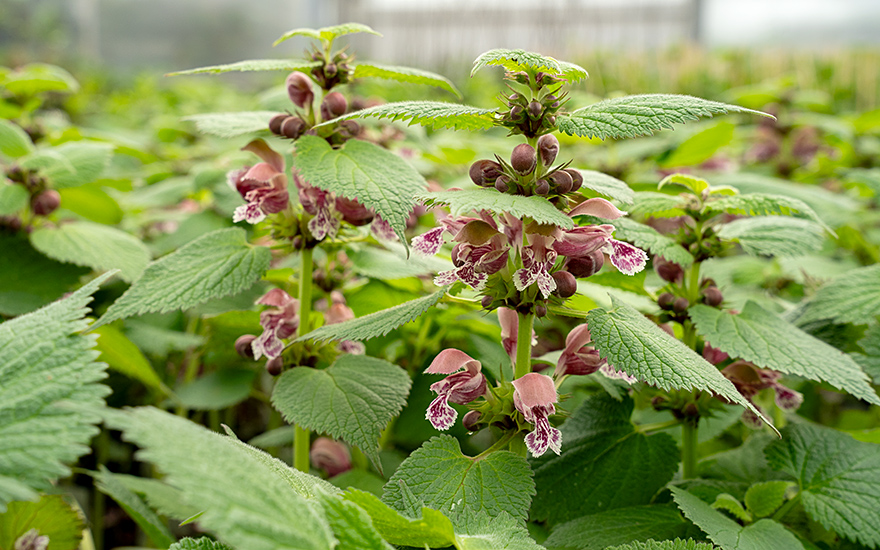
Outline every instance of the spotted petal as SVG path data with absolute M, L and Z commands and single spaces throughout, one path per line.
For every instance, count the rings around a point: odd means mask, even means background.
M 631 276 L 643 270 L 647 261 L 647 254 L 642 250 L 634 246 L 627 243 L 611 239 L 609 244 L 611 249 L 609 256 L 612 263 L 620 272 Z
M 549 449 L 559 455 L 561 451 L 561 445 L 562 439 L 560 430 L 553 427 L 549 424 L 548 416 L 549 410 L 544 407 L 535 407 L 533 410 L 535 417 L 535 430 L 526 435 L 525 440 L 526 445 L 533 457 L 538 457 L 542 455 Z
M 413 238 L 411 242 L 414 252 L 427 256 L 432 256 L 438 252 L 443 243 L 443 233 L 445 228 L 441 226 L 432 229 L 424 233 Z
M 442 430 L 448 430 L 453 424 L 457 417 L 457 412 L 448 404 L 446 395 L 439 395 L 430 404 L 426 412 L 426 419 L 433 425 L 435 429 Z

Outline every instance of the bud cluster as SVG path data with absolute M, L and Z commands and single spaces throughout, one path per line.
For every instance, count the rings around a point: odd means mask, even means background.
M 307 115 L 285 113 L 274 116 L 269 123 L 269 129 L 274 134 L 288 139 L 295 140 L 306 134 L 314 135 L 317 133 L 311 127 L 309 120 L 314 120 L 313 105 L 315 95 L 312 86 L 312 79 L 303 73 L 295 71 L 288 76 L 286 82 L 288 96 L 297 108 L 306 110 Z M 320 116 L 322 121 L 330 120 L 346 114 L 349 110 L 349 106 L 345 96 L 338 92 L 329 92 L 324 96 L 319 108 Z M 326 139 L 333 145 L 338 145 L 351 138 L 361 134 L 360 125 L 354 121 L 341 121 Z
M 353 75 L 354 70 L 351 64 L 353 57 L 348 55 L 345 51 L 340 51 L 333 55 L 331 59 L 327 59 L 324 53 L 318 50 L 314 50 L 306 56 L 313 61 L 317 61 L 322 64 L 312 69 L 311 73 L 317 83 L 325 90 L 329 90 L 338 85 L 348 83 Z
M 525 73 L 507 74 L 507 78 L 521 84 L 527 85 L 537 92 L 535 97 L 530 98 L 521 93 L 516 91 L 502 100 L 507 106 L 497 112 L 497 117 L 501 125 L 508 128 L 512 135 L 521 134 L 531 139 L 555 130 L 557 113 L 565 100 L 564 96 L 557 97 L 553 92 L 557 91 L 563 80 L 557 76 L 541 72 L 536 73 L 533 79 Z
M 60 205 L 61 197 L 58 191 L 48 188 L 48 180 L 36 172 L 25 169 L 17 165 L 12 165 L 6 171 L 6 176 L 10 181 L 23 186 L 30 194 L 30 208 L 34 215 L 41 216 L 47 216 L 56 210 Z
M 496 155 L 496 161 L 488 160 L 480 160 L 471 165 L 469 175 L 475 184 L 482 187 L 493 187 L 501 193 L 529 196 L 534 195 L 551 197 L 565 195 L 579 189 L 583 181 L 582 175 L 575 169 L 566 168 L 566 164 L 547 169 L 555 161 L 559 148 L 559 143 L 556 137 L 551 134 L 544 134 L 537 141 L 537 151 L 530 144 L 518 144 L 512 152 L 508 163 Z

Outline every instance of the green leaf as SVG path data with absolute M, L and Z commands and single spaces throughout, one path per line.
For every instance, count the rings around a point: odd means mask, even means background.
M 683 540 L 679 539 L 662 541 L 658 542 L 652 539 L 642 542 L 635 542 L 619 546 L 610 547 L 605 550 L 716 550 L 715 546 L 709 543 L 699 542 L 691 539 Z
M 50 181 L 52 188 L 61 189 L 80 186 L 94 181 L 100 177 L 112 158 L 114 146 L 110 144 L 86 141 L 66 142 L 52 148 L 41 148 L 19 159 L 18 163 L 23 168 L 30 170 L 36 170 Z
M 388 66 L 374 63 L 359 62 L 355 67 L 353 78 L 366 78 L 370 77 L 388 79 L 406 83 L 422 84 L 436 87 L 447 91 L 461 99 L 461 94 L 450 80 L 440 75 L 430 72 L 418 69 L 407 67 Z
M 608 197 L 626 204 L 632 204 L 634 201 L 634 193 L 630 187 L 623 181 L 602 172 L 591 170 L 579 169 L 578 171 L 583 177 L 583 182 L 581 188 L 586 188 Z
M 378 466 L 379 434 L 404 407 L 411 384 L 411 380 L 406 371 L 384 360 L 366 356 L 343 354 L 327 369 L 296 368 L 288 370 L 279 378 L 272 395 L 272 403 L 288 421 L 314 431 L 328 434 L 335 438 L 341 438 L 358 447 Z
M 642 381 L 665 390 L 674 388 L 708 390 L 750 410 L 772 427 L 770 423 L 757 408 L 740 394 L 729 380 L 722 375 L 719 370 L 681 342 L 668 334 L 633 308 L 613 297 L 611 311 L 598 308 L 588 312 L 587 319 L 594 346 L 609 363 Z
M 830 229 L 808 205 L 799 199 L 778 195 L 759 193 L 751 193 L 728 196 L 707 202 L 703 209 L 708 212 L 721 212 L 738 215 L 757 216 L 789 216 L 813 221 L 830 231 Z
M 55 227 L 42 227 L 32 232 L 29 237 L 34 248 L 51 258 L 64 262 L 92 268 L 99 271 L 119 269 L 121 278 L 129 283 L 140 276 L 150 261 L 150 252 L 140 240 L 130 234 L 108 226 L 85 221 L 76 221 Z
M 156 510 L 159 514 L 178 521 L 183 521 L 200 513 L 202 511 L 186 503 L 180 490 L 157 479 L 146 478 L 123 474 L 114 474 L 114 478 L 128 489 L 142 497 L 152 509 Z
M 624 217 L 611 222 L 615 229 L 615 238 L 633 243 L 637 247 L 646 249 L 656 256 L 661 256 L 667 260 L 678 264 L 685 268 L 689 267 L 694 261 L 693 255 L 671 238 L 661 234 L 651 227 Z
M 764 453 L 765 447 L 775 438 L 768 434 L 754 431 L 743 444 L 738 447 L 711 455 L 700 462 L 700 472 L 703 477 L 733 482 L 744 485 L 743 490 L 756 481 L 773 480 L 780 480 L 780 475 L 772 470 L 767 463 Z
M 145 353 L 157 356 L 165 356 L 174 351 L 185 351 L 191 348 L 204 345 L 205 341 L 204 336 L 157 327 L 144 322 L 132 320 L 126 322 L 126 335 L 137 347 Z
M 399 252 L 394 250 L 385 250 L 372 246 L 353 247 L 345 253 L 351 262 L 352 270 L 358 274 L 363 276 L 381 280 L 388 280 L 433 274 L 453 268 L 451 262 L 435 257 L 425 257 L 413 254 L 409 258 L 405 258 L 402 245 Z
M 457 440 L 449 435 L 441 435 L 426 442 L 402 463 L 386 484 L 383 501 L 399 511 L 406 511 L 406 495 L 408 491 L 425 506 L 438 510 L 451 519 L 456 526 L 464 510 L 476 511 L 485 510 L 491 517 L 506 512 L 518 520 L 525 520 L 534 490 L 531 471 L 525 459 L 508 451 L 496 451 L 478 460 L 463 455 Z
M 416 319 L 436 305 L 443 297 L 448 289 L 444 288 L 432 294 L 364 316 L 340 323 L 325 325 L 298 338 L 297 341 L 314 340 L 318 342 L 332 340 L 349 340 L 362 341 L 387 334 L 398 327 Z
M 15 158 L 21 157 L 32 152 L 34 148 L 31 140 L 27 133 L 18 125 L 10 121 L 0 119 L 0 156 Z
M 316 126 L 317 127 L 334 124 L 342 120 L 370 118 L 409 121 L 409 125 L 417 124 L 434 129 L 448 128 L 456 130 L 467 130 L 471 131 L 488 129 L 494 126 L 494 110 L 451 103 L 431 101 L 405 101 L 389 103 L 352 112 Z
M 684 535 L 687 525 L 676 508 L 669 505 L 647 505 L 612 509 L 581 517 L 559 525 L 554 528 L 544 545 L 552 548 L 557 547 L 575 548 L 579 550 L 602 550 L 608 547 L 638 541 L 646 541 L 651 538 L 670 539 Z
M 560 115 L 557 120 L 557 127 L 561 132 L 582 137 L 605 139 L 610 138 L 630 138 L 650 134 L 663 129 L 672 129 L 674 124 L 725 113 L 748 113 L 771 117 L 765 113 L 741 107 L 684 95 L 660 94 L 644 94 L 604 100 L 566 115 Z
M 735 125 L 727 122 L 721 122 L 716 125 L 694 134 L 676 147 L 671 154 L 661 161 L 659 165 L 664 168 L 694 166 L 698 165 L 709 159 L 717 153 L 719 149 L 729 144 L 733 137 Z
M 725 550 L 778 550 L 784 548 L 788 550 L 803 550 L 803 545 L 793 534 L 780 524 L 768 519 L 762 519 L 755 523 L 744 527 L 713 509 L 709 505 L 685 490 L 677 487 L 670 487 L 674 500 L 686 517 L 703 530 L 713 542 Z
M 721 493 L 716 496 L 715 500 L 711 506 L 713 509 L 725 511 L 732 515 L 742 523 L 752 523 L 753 519 L 750 513 L 746 511 L 738 499 L 731 495 L 726 493 Z
M 709 185 L 707 181 L 701 178 L 688 174 L 678 173 L 674 173 L 663 178 L 658 184 L 657 188 L 660 189 L 666 185 L 677 185 L 689 190 L 695 195 L 700 196 L 704 190 L 708 189 Z
M 390 224 L 402 242 L 406 243 L 406 220 L 414 205 L 414 196 L 426 189 L 427 183 L 421 175 L 403 159 L 387 150 L 372 143 L 360 140 L 351 140 L 338 149 L 334 149 L 322 138 L 306 135 L 297 141 L 294 163 L 301 176 L 312 185 L 346 198 L 356 199 L 366 207 L 372 209 Z
M 879 445 L 856 441 L 848 435 L 832 429 L 805 424 L 797 424 L 784 429 L 784 439 L 769 444 L 765 452 L 768 461 L 773 468 L 788 473 L 796 478 L 801 490 L 800 496 L 804 509 L 809 516 L 824 526 L 851 540 L 876 548 L 880 543 L 880 451 Z
M 9 184 L 0 179 L 0 216 L 8 216 L 16 214 L 27 206 L 29 202 L 30 195 L 24 186 L 16 184 Z
M 25 96 L 29 96 L 51 91 L 62 92 L 75 92 L 79 90 L 79 85 L 75 78 L 67 71 L 59 66 L 43 63 L 30 63 L 10 72 L 0 76 L 0 85 L 13 94 Z
M 270 119 L 280 113 L 273 111 L 247 111 L 243 112 L 233 112 L 200 114 L 183 117 L 184 121 L 194 122 L 198 131 L 202 133 L 223 138 L 230 138 L 263 131 L 268 132 L 268 124 Z
M 308 73 L 311 69 L 321 66 L 321 62 L 289 59 L 262 59 L 260 60 L 249 60 L 228 64 L 202 67 L 194 69 L 179 71 L 168 73 L 164 76 L 176 76 L 200 74 L 219 74 L 229 72 L 260 71 L 299 71 Z
M 78 511 L 70 506 L 62 495 L 43 495 L 37 502 L 12 502 L 5 513 L 0 514 L 0 548 L 12 550 L 17 539 L 32 529 L 36 529 L 39 535 L 49 537 L 47 550 L 75 550 L 79 547 L 85 525 L 82 517 Z
M 317 503 L 300 495 L 268 462 L 276 460 L 231 438 L 214 433 L 183 418 L 149 407 L 141 407 L 107 415 L 106 421 L 115 428 L 124 430 L 125 438 L 141 446 L 140 457 L 155 464 L 158 469 L 166 474 L 166 482 L 181 490 L 185 503 L 205 511 L 198 520 L 201 527 L 213 533 L 233 547 L 253 550 L 306 549 L 331 550 L 334 539 Z M 261 460 L 254 452 L 265 457 Z
M 78 334 L 88 326 L 84 318 L 91 295 L 109 275 L 94 280 L 72 294 L 37 311 L 0 323 L 0 352 L 4 360 L 0 363 L 0 506 L 1 513 L 11 500 L 33 499 L 38 491 L 48 490 L 53 480 L 71 474 L 66 465 L 89 451 L 88 443 L 97 430 L 94 425 L 100 420 L 93 411 L 104 407 L 104 398 L 111 390 L 98 382 L 105 377 L 105 365 L 95 362 L 98 352 L 93 350 L 96 336 Z
M 239 228 L 229 228 L 211 232 L 172 253 L 149 264 L 144 273 L 107 311 L 96 323 L 96 327 L 118 319 L 150 312 L 164 312 L 192 307 L 212 299 L 236 294 L 250 288 L 268 269 L 271 256 L 268 248 L 249 245 L 246 240 L 246 232 Z
M 73 188 L 60 189 L 61 203 L 63 208 L 97 223 L 112 225 L 121 222 L 123 217 L 123 212 L 118 203 L 103 190 L 98 184 L 86 184 L 81 186 Z
M 867 324 L 875 321 L 880 312 L 880 264 L 854 269 L 822 286 L 806 304 L 801 315 L 795 321 L 800 327 L 815 321 L 828 319 L 841 323 Z
M 749 487 L 744 497 L 744 501 L 749 512 L 758 518 L 768 517 L 776 511 L 785 501 L 785 496 L 788 489 L 792 484 L 786 481 L 768 481 L 755 484 Z
M 635 205 L 630 208 L 630 213 L 645 217 L 652 217 L 665 218 L 683 216 L 687 214 L 683 208 L 684 202 L 680 196 L 653 192 L 637 192 L 635 195 Z
M 177 388 L 176 393 L 182 405 L 188 409 L 201 410 L 219 410 L 236 405 L 249 397 L 257 372 L 253 369 L 243 368 L 229 368 L 216 371 L 203 376 L 183 386 Z
M 465 509 L 459 515 L 456 536 L 456 548 L 460 550 L 543 550 L 543 546 L 539 545 L 531 538 L 527 529 L 518 519 L 505 512 L 495 515 L 491 515 L 482 510 L 476 511 Z
M 574 228 L 574 222 L 565 214 L 558 210 L 544 198 L 537 196 L 528 196 L 504 194 L 492 189 L 474 189 L 469 190 L 422 193 L 416 196 L 417 200 L 423 201 L 428 206 L 441 204 L 448 206 L 452 214 L 457 216 L 468 212 L 486 210 L 498 214 L 506 212 L 517 218 L 530 218 L 536 222 L 546 224 L 552 224 L 567 229 Z
M 96 349 L 100 352 L 99 360 L 107 363 L 110 368 L 142 383 L 149 388 L 166 395 L 170 394 L 170 390 L 165 385 L 158 376 L 152 366 L 137 346 L 128 339 L 122 332 L 110 325 L 105 325 L 94 330 L 98 337 Z
M 366 25 L 355 23 L 346 23 L 337 25 L 325 27 L 319 29 L 299 28 L 287 32 L 274 42 L 273 47 L 287 40 L 296 36 L 303 36 L 326 42 L 332 42 L 336 38 L 349 34 L 358 33 L 367 33 L 379 36 L 383 36 Z
M 824 241 L 824 234 L 821 226 L 809 220 L 776 216 L 760 216 L 749 218 L 739 219 L 723 225 L 717 232 L 718 237 L 723 240 L 737 242 L 747 254 L 758 256 L 762 255 L 784 257 L 803 255 L 820 249 Z
M 533 74 L 540 71 L 563 76 L 572 84 L 588 78 L 587 71 L 577 65 L 566 62 L 561 62 L 551 57 L 543 56 L 539 54 L 518 49 L 493 49 L 482 54 L 474 61 L 471 76 L 485 66 L 501 66 L 509 72 L 525 71 Z
M 211 539 L 207 537 L 202 537 L 198 539 L 188 538 L 188 537 L 180 540 L 171 545 L 168 550 L 234 550 L 220 542 Z
M 158 548 L 167 548 L 175 542 L 175 538 L 168 529 L 166 524 L 135 494 L 124 485 L 108 470 L 102 465 L 99 472 L 93 474 L 95 479 L 97 488 L 102 492 L 114 499 L 136 523 Z
M 689 314 L 699 334 L 715 347 L 730 355 L 785 374 L 791 374 L 826 382 L 855 396 L 871 403 L 880 405 L 880 400 L 871 386 L 868 378 L 852 358 L 833 347 L 791 325 L 774 313 L 749 300 L 740 314 L 736 315 L 704 305 L 694 305 L 689 310 Z
M 367 512 L 372 520 L 372 524 L 389 543 L 401 546 L 424 547 L 444 547 L 453 545 L 455 540 L 452 523 L 442 513 L 427 507 L 421 508 L 421 517 L 412 519 L 405 517 L 384 503 L 372 494 L 357 490 L 349 490 L 344 493 L 343 498 L 358 505 Z
M 324 513 L 338 541 L 337 550 L 395 550 L 383 538 L 373 525 L 370 517 L 367 512 L 355 504 L 337 497 L 322 494 L 317 497 L 323 507 Z
M 588 397 L 562 428 L 562 452 L 559 456 L 547 455 L 531 461 L 534 470 L 537 493 L 532 504 L 532 517 L 554 523 L 566 522 L 581 516 L 615 509 L 648 504 L 652 498 L 673 476 L 677 469 L 679 453 L 674 440 L 667 434 L 646 435 L 636 432 L 630 420 L 634 404 L 630 398 L 618 401 L 605 393 Z

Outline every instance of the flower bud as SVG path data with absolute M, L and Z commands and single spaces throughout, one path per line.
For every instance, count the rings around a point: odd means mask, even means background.
M 719 289 L 715 286 L 711 286 L 703 290 L 702 294 L 703 302 L 708 305 L 712 307 L 718 307 L 723 301 L 723 296 Z
M 285 114 L 276 115 L 270 119 L 269 126 L 270 131 L 274 134 L 278 135 L 282 135 L 281 130 L 282 123 L 287 119 L 289 115 Z
M 511 165 L 516 172 L 522 175 L 527 175 L 534 171 L 537 161 L 536 152 L 529 144 L 518 144 L 513 150 L 511 156 Z
M 502 175 L 497 178 L 494 184 L 494 186 L 499 192 L 504 193 L 508 192 L 510 188 L 508 184 L 511 179 L 505 175 Z
M 542 179 L 538 181 L 535 187 L 535 192 L 537 195 L 546 196 L 550 191 L 550 184 L 546 179 Z
M 549 177 L 551 184 L 555 189 L 556 193 L 562 195 L 570 193 L 573 189 L 573 181 L 569 173 L 565 171 L 557 171 L 550 175 Z
M 543 112 L 543 106 L 540 102 L 536 100 L 532 100 L 528 106 L 528 114 L 531 119 L 536 120 L 540 118 Z
M 300 108 L 304 108 L 312 103 L 314 96 L 311 85 L 311 79 L 303 73 L 297 71 L 292 73 L 287 77 L 286 84 L 288 94 L 292 102 Z
M 540 153 L 542 162 L 546 166 L 551 165 L 555 160 L 559 150 L 559 143 L 557 138 L 551 134 L 545 134 L 540 137 L 537 142 L 538 149 Z
M 49 215 L 59 207 L 61 197 L 57 190 L 48 189 L 34 196 L 31 200 L 31 207 L 35 215 L 45 216 Z
M 575 169 L 569 168 L 564 170 L 562 170 L 572 177 L 572 186 L 571 191 L 576 191 L 580 189 L 583 183 L 583 177 L 579 171 Z
M 660 256 L 659 256 L 654 259 L 654 271 L 664 280 L 673 283 L 681 283 L 683 279 L 684 273 L 682 267 L 678 264 L 671 262 Z
M 326 437 L 319 437 L 312 444 L 309 454 L 311 464 L 318 468 L 326 471 L 330 478 L 351 469 L 351 458 L 348 449 L 341 443 Z
M 556 294 L 562 298 L 567 298 L 573 295 L 577 290 L 577 285 L 576 278 L 569 271 L 557 271 L 552 274 L 553 279 L 556 281 Z
M 325 66 L 324 70 L 324 74 L 329 78 L 335 77 L 338 73 L 338 66 L 334 63 L 330 63 Z
M 329 92 L 324 98 L 321 104 L 321 115 L 324 120 L 329 120 L 345 114 L 347 107 L 347 101 L 341 93 L 337 92 Z
M 280 356 L 270 359 L 266 364 L 266 369 L 269 374 L 273 376 L 277 376 L 281 374 L 284 368 L 284 364 L 283 360 Z
M 510 119 L 516 122 L 520 120 L 524 112 L 523 106 L 518 105 L 514 105 L 511 109 L 509 115 Z
M 566 270 L 577 278 L 586 278 L 600 271 L 604 262 L 604 256 L 602 252 L 598 250 L 588 255 L 570 258 L 566 264 Z
M 356 122 L 352 120 L 344 120 L 339 123 L 340 132 L 343 136 L 348 138 L 357 136 L 360 133 L 361 129 L 360 125 Z
M 546 316 L 547 314 L 547 310 L 546 305 L 538 303 L 540 304 L 535 304 L 534 309 L 534 313 L 537 318 L 542 318 Z
M 301 118 L 294 116 L 288 116 L 282 122 L 280 130 L 280 134 L 283 136 L 294 140 L 299 138 L 303 133 L 306 127 L 305 123 Z
M 479 411 L 471 410 L 463 416 L 462 420 L 462 424 L 467 431 L 472 432 L 477 431 L 480 421 L 482 415 Z
M 662 294 L 658 298 L 658 304 L 661 309 L 666 310 L 671 310 L 675 301 L 675 296 L 671 293 L 667 292 Z
M 489 295 L 485 295 L 481 300 L 481 306 L 485 309 L 489 309 L 494 301 L 493 297 Z
M 677 313 L 682 313 L 686 312 L 690 304 L 689 300 L 684 297 L 676 298 L 672 305 L 672 310 Z
M 256 338 L 256 336 L 247 334 L 239 337 L 234 344 L 234 348 L 239 355 L 244 358 L 254 360 L 254 354 L 251 345 Z
M 495 182 L 498 177 L 502 174 L 502 168 L 500 164 L 494 161 L 488 160 L 481 160 L 472 164 L 469 171 L 470 177 L 475 184 L 479 186 L 486 186 Z

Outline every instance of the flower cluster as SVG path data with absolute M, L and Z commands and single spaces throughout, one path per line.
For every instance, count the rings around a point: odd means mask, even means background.
M 775 371 L 760 368 L 752 363 L 738 359 L 723 369 L 722 374 L 732 382 L 738 391 L 756 407 L 761 410 L 752 400 L 757 393 L 766 389 L 773 389 L 775 396 L 775 403 L 781 410 L 796 410 L 803 402 L 803 395 L 785 386 L 779 381 L 781 374 Z M 762 427 L 763 423 L 754 412 L 747 410 L 742 415 L 744 423 L 754 428 Z

